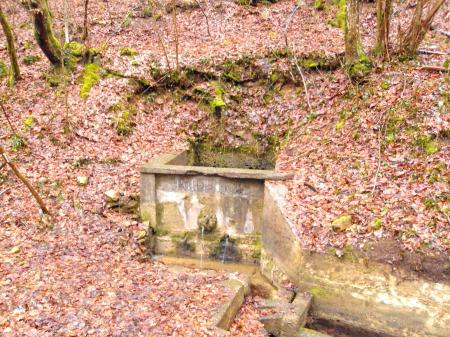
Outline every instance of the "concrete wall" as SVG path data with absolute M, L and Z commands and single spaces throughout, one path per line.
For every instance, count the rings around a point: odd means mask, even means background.
M 236 259 L 249 263 L 257 263 L 260 255 L 260 236 L 264 190 L 263 180 L 226 178 L 217 176 L 183 175 L 169 174 L 146 174 L 141 174 L 141 216 L 144 221 L 149 221 L 150 225 L 156 230 L 157 236 L 155 250 L 158 254 L 207 258 L 214 256 L 220 248 L 220 241 L 227 233 L 239 249 Z M 212 214 L 218 226 L 211 232 L 206 232 L 201 237 L 201 223 L 199 219 L 205 210 Z
M 263 182 L 259 180 L 241 179 L 241 180 L 209 176 L 161 175 L 143 174 L 141 180 L 141 214 L 144 221 L 148 221 L 159 229 L 167 230 L 173 233 L 194 230 L 199 230 L 198 219 L 201 212 L 204 208 L 210 209 L 214 214 L 217 220 L 217 232 L 232 235 L 259 233 L 261 228 L 264 190 Z
M 338 320 L 359 327 L 396 336 L 450 337 L 450 283 L 434 283 L 421 278 L 414 273 L 395 270 L 391 266 L 356 258 L 339 258 L 332 254 L 313 253 L 302 249 L 295 232 L 295 228 L 279 210 L 286 192 L 282 185 L 277 186 L 266 184 L 264 212 L 264 222 L 262 232 L 262 248 L 261 264 L 262 272 L 276 284 L 288 279 L 294 282 L 301 290 L 310 292 L 314 295 L 312 311 L 313 315 L 319 318 Z

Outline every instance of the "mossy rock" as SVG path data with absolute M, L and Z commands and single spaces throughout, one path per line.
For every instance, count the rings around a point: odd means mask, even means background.
M 184 11 L 200 8 L 200 6 L 198 2 L 194 0 L 175 0 L 175 6 L 173 1 L 168 2 L 165 8 L 166 13 L 172 13 L 175 8 L 177 8 L 177 10 Z
M 331 226 L 333 230 L 339 232 L 344 231 L 348 228 L 352 226 L 352 216 L 350 215 L 344 215 L 342 216 L 341 216 L 332 221 Z
M 133 57 L 134 56 L 137 54 L 137 51 L 134 49 L 126 47 L 125 47 L 120 50 L 120 55 L 123 56 Z
M 300 56 L 298 59 L 298 64 L 301 68 L 312 70 L 334 70 L 340 67 L 343 61 L 341 55 L 333 55 L 335 56 L 320 54 L 322 53 L 311 53 L 311 54 Z
M 117 119 L 116 126 L 117 134 L 121 136 L 127 136 L 131 133 L 133 129 L 136 124 L 134 121 L 134 117 L 135 113 L 134 109 L 129 109 L 124 111 L 119 115 Z
M 364 80 L 370 72 L 372 68 L 372 64 L 370 60 L 366 55 L 362 54 L 359 57 L 359 58 L 358 62 L 346 66 L 347 73 L 352 80 L 355 81 L 360 82 Z
M 257 60 L 252 56 L 247 55 L 237 60 L 227 60 L 220 66 L 221 76 L 223 80 L 238 83 L 242 83 L 250 81 L 254 81 L 265 77 L 265 73 L 257 63 Z

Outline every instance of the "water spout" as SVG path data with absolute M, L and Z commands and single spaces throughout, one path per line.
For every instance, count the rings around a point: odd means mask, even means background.
M 201 237 L 200 254 L 200 268 L 203 268 L 203 263 L 204 247 L 204 226 L 202 226 L 201 229 Z
M 227 235 L 225 236 L 224 249 L 222 257 L 222 264 L 224 264 L 226 259 L 228 246 L 229 242 L 229 236 Z

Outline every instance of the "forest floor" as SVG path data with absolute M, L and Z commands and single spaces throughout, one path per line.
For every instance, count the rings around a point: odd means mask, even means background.
M 119 191 L 124 199 L 134 197 L 139 192 L 139 167 L 158 154 L 185 149 L 188 136 L 209 131 L 208 112 L 197 101 L 180 99 L 191 89 L 159 91 L 136 95 L 136 86 L 127 78 L 103 75 L 84 98 L 80 97 L 84 65 L 78 64 L 67 79 L 61 82 L 36 45 L 27 13 L 10 1 L 5 5 L 16 36 L 23 79 L 12 88 L 2 79 L 0 95 L 17 136 L 16 138 L 1 114 L 0 140 L 7 148 L 9 155 L 38 189 L 52 211 L 52 217 L 43 217 L 26 188 L 5 167 L 0 170 L 0 325 L 5 336 L 214 336 L 216 332 L 208 326 L 212 313 L 228 297 L 220 283 L 227 275 L 202 273 L 197 271 L 177 273 L 159 262 L 143 260 L 138 238 L 145 227 L 134 214 L 108 208 L 104 192 L 111 190 Z M 448 263 L 450 222 L 449 215 L 449 147 L 448 80 L 445 74 L 419 69 L 423 64 L 443 66 L 449 55 L 420 54 L 416 59 L 377 66 L 364 83 L 352 84 L 340 67 L 332 70 L 305 70 L 307 95 L 298 74 L 274 89 L 258 80 L 224 85 L 230 121 L 222 135 L 230 143 L 276 135 L 280 145 L 277 170 L 295 170 L 295 178 L 285 184 L 289 187 L 285 212 L 296 225 L 304 248 L 319 251 L 333 250 L 340 256 L 350 249 L 366 251 L 374 258 L 391 263 L 409 262 L 412 267 L 438 279 L 450 277 Z M 229 1 L 207 2 L 211 38 L 200 8 L 181 10 L 177 17 L 180 67 L 219 68 L 227 61 L 276 53 L 285 47 L 284 30 L 295 1 L 286 0 L 267 6 L 239 6 Z M 91 3 L 89 46 L 100 49 L 100 67 L 158 83 L 151 71 L 155 64 L 162 72 L 177 67 L 170 14 L 158 9 L 147 10 L 143 1 L 113 1 Z M 343 52 L 342 31 L 328 23 L 336 16 L 335 6 L 329 4 L 320 12 L 309 1 L 295 13 L 286 34 L 290 49 L 299 57 L 313 53 L 333 57 Z M 259 336 L 261 327 L 250 299 L 230 332 L 231 336 Z M 367 48 L 374 43 L 374 4 L 366 4 L 362 14 L 362 39 Z M 420 48 L 448 53 L 448 38 L 431 31 Z M 70 11 L 73 38 L 78 38 L 83 15 L 83 1 L 73 1 Z M 54 13 L 55 32 L 62 32 L 63 7 L 55 1 L 48 1 Z M 434 23 L 439 30 L 450 31 L 447 4 Z M 350 227 L 338 231 L 330 224 L 342 216 L 351 216 Z M 395 8 L 395 20 L 400 21 L 412 9 Z M 3 40 L 0 47 L 0 58 L 8 63 Z M 212 85 L 206 80 L 195 84 L 210 91 Z M 87 186 L 81 186 L 78 177 L 88 177 Z

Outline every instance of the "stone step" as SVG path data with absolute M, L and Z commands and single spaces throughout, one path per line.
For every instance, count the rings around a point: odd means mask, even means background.
M 271 299 L 265 300 L 256 307 L 258 309 L 262 311 L 268 311 L 268 313 L 261 316 L 260 320 L 263 324 L 266 331 L 273 336 L 286 337 L 297 337 L 300 328 L 304 327 L 309 309 L 311 305 L 312 296 L 308 293 L 298 293 L 291 303 L 282 299 Z
M 330 335 L 318 332 L 318 331 L 306 328 L 301 328 L 298 334 L 297 333 L 297 337 L 332 337 Z
M 245 295 L 249 293 L 249 285 L 247 280 L 244 280 L 231 278 L 223 282 L 223 285 L 231 291 L 231 295 L 226 303 L 221 306 L 213 317 L 212 321 L 212 325 L 220 329 L 224 330 L 228 330 L 235 317 L 238 312 L 244 301 Z

